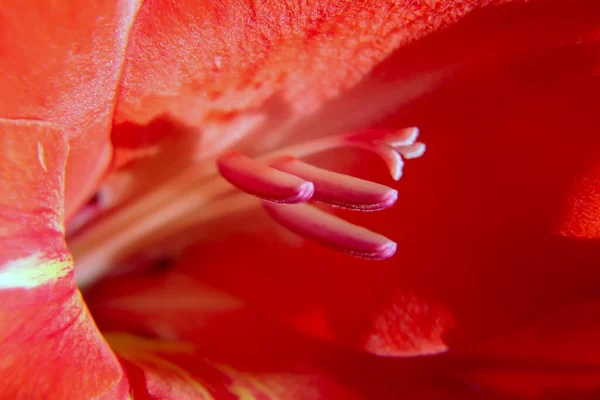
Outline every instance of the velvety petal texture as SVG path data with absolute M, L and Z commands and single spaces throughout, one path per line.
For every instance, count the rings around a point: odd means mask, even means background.
M 435 2 L 372 1 L 298 2 L 267 1 L 259 3 L 248 1 L 151 1 L 145 1 L 137 17 L 128 54 L 116 122 L 127 121 L 145 124 L 158 116 L 168 115 L 191 126 L 213 116 L 227 118 L 239 111 L 246 111 L 270 99 L 305 113 L 315 108 L 321 101 L 358 82 L 364 74 L 400 45 L 451 24 L 470 11 L 491 1 L 461 1 L 446 8 Z
M 121 74 L 129 32 L 139 5 L 138 0 L 122 0 L 107 2 L 101 0 L 86 2 L 84 7 L 80 1 L 46 1 L 42 0 L 20 1 L 9 0 L 3 2 L 0 8 L 0 68 L 2 75 L 0 82 L 0 117 L 29 119 L 49 121 L 61 125 L 66 136 L 70 139 L 71 149 L 68 160 L 65 186 L 66 213 L 67 217 L 89 197 L 111 159 L 110 132 L 118 84 Z
M 0 170 L 0 325 L 0 394 L 1 398 L 22 399 L 40 398 L 53 399 L 116 399 L 127 398 L 128 389 L 120 365 L 94 324 L 73 279 L 73 265 L 64 240 L 63 225 L 64 220 L 63 207 L 64 172 L 68 151 L 67 134 L 54 124 L 34 121 L 0 119 L 0 146 L 2 150 Z

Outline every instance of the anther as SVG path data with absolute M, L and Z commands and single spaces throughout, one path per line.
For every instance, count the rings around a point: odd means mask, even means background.
M 274 202 L 289 203 L 301 203 L 307 201 L 312 197 L 314 190 L 313 184 L 298 177 L 278 170 L 270 167 L 258 161 L 253 160 L 245 156 L 238 152 L 233 152 L 225 155 L 218 159 L 217 164 L 221 175 L 228 181 L 239 189 L 260 198 Z
M 397 244 L 384 236 L 330 214 L 308 204 L 294 205 L 275 204 L 270 202 L 263 202 L 263 207 L 272 218 L 283 226 L 299 235 L 319 242 L 328 247 L 339 250 L 357 257 L 375 260 L 381 260 L 389 258 L 395 253 Z
M 270 165 L 279 170 L 296 176 L 314 184 L 314 193 L 312 199 L 339 207 L 364 211 L 376 211 L 390 207 L 397 201 L 398 193 L 395 189 L 376 183 L 351 176 L 330 171 L 307 164 L 291 156 L 287 156 L 274 161 Z

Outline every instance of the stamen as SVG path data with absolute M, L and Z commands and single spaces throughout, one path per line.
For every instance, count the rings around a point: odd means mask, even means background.
M 314 187 L 314 193 L 312 199 L 343 208 L 365 211 L 376 211 L 391 207 L 396 201 L 399 193 L 395 190 L 380 184 L 343 174 L 333 172 L 307 164 L 291 156 L 279 158 L 269 165 L 279 170 L 296 176 L 313 183 Z
M 269 201 L 285 203 L 301 203 L 307 201 L 312 197 L 314 190 L 313 184 L 297 177 L 270 167 L 257 161 L 251 159 L 238 152 L 234 152 L 223 156 L 217 160 L 217 164 L 221 175 L 236 187 L 245 192 Z
M 355 225 L 336 216 L 327 213 L 307 204 L 299 205 L 281 205 L 267 202 L 263 202 L 263 207 L 272 218 L 285 227 L 301 236 L 315 240 L 327 246 L 344 252 L 357 257 L 375 260 L 381 260 L 389 258 L 395 253 L 397 244 L 384 236 L 371 231 L 365 228 Z
M 278 202 L 301 203 L 313 198 L 340 207 L 370 211 L 389 207 L 396 201 L 397 193 L 392 189 L 378 184 L 300 164 L 300 170 L 293 174 L 267 166 L 283 156 L 289 155 L 299 158 L 346 147 L 355 147 L 373 152 L 386 162 L 393 178 L 397 180 L 402 176 L 403 157 L 412 158 L 420 156 L 426 147 L 417 141 L 418 128 L 408 128 L 396 131 L 379 129 L 325 137 L 285 147 L 251 160 L 238 153 L 223 156 L 216 162 L 211 153 L 201 155 L 169 177 L 160 176 L 160 182 L 148 186 L 139 198 L 116 196 L 117 200 L 106 205 L 100 218 L 92 218 L 85 213 L 79 223 L 85 225 L 68 238 L 69 246 L 77 265 L 76 276 L 78 284 L 90 283 L 124 260 L 162 241 L 165 236 L 172 236 L 195 225 L 232 213 L 253 208 L 262 203 L 272 217 L 291 230 L 357 256 L 375 259 L 390 258 L 395 252 L 396 244 L 383 236 L 306 205 L 288 206 L 258 201 L 256 197 Z M 229 183 L 257 197 L 241 195 L 229 196 L 233 188 Z

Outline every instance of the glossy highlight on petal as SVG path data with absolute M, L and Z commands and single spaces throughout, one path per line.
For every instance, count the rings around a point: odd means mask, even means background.
M 367 229 L 353 224 L 310 205 L 280 205 L 263 202 L 263 206 L 270 216 L 285 227 L 300 235 L 320 242 L 325 245 L 357 257 L 375 260 L 381 260 L 389 258 L 395 253 L 397 244 L 384 236 L 371 231 Z
M 398 196 L 397 190 L 369 181 L 319 168 L 303 162 L 293 157 L 283 157 L 269 164 L 275 168 L 313 183 L 315 189 L 312 199 L 343 208 L 354 209 L 362 211 L 377 211 L 393 206 Z
M 218 159 L 217 164 L 221 175 L 236 187 L 243 191 L 269 201 L 284 203 L 301 203 L 307 201 L 312 197 L 314 190 L 313 184 L 293 175 L 278 170 L 262 164 L 247 157 L 238 152 L 234 152 L 223 156 Z
M 70 141 L 65 182 L 65 214 L 68 219 L 92 194 L 96 185 L 109 166 L 111 159 L 110 129 L 130 31 L 141 0 L 117 0 L 109 2 L 94 0 L 86 2 L 84 8 L 79 1 L 69 0 L 49 3 L 36 1 L 23 3 L 17 0 L 5 0 L 0 9 L 0 68 L 2 75 L 0 82 L 0 117 L 11 118 L 22 118 L 51 122 L 61 126 Z

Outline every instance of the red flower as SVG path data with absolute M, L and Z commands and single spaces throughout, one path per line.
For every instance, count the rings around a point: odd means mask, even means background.
M 597 397 L 600 391 L 598 333 L 600 244 L 600 143 L 597 139 L 600 78 L 600 7 L 592 0 L 421 2 L 384 1 L 288 2 L 146 1 L 142 3 L 4 3 L 0 9 L 0 135 L 2 162 L 0 169 L 0 398 L 158 398 L 413 399 L 533 397 L 578 399 Z M 412 126 L 418 126 L 428 154 L 410 164 L 399 183 L 401 161 L 423 153 Z M 94 318 L 88 311 L 75 282 L 76 274 Z M 389 209 L 368 214 L 328 206 L 366 210 Z M 343 254 L 386 260 L 375 262 Z

